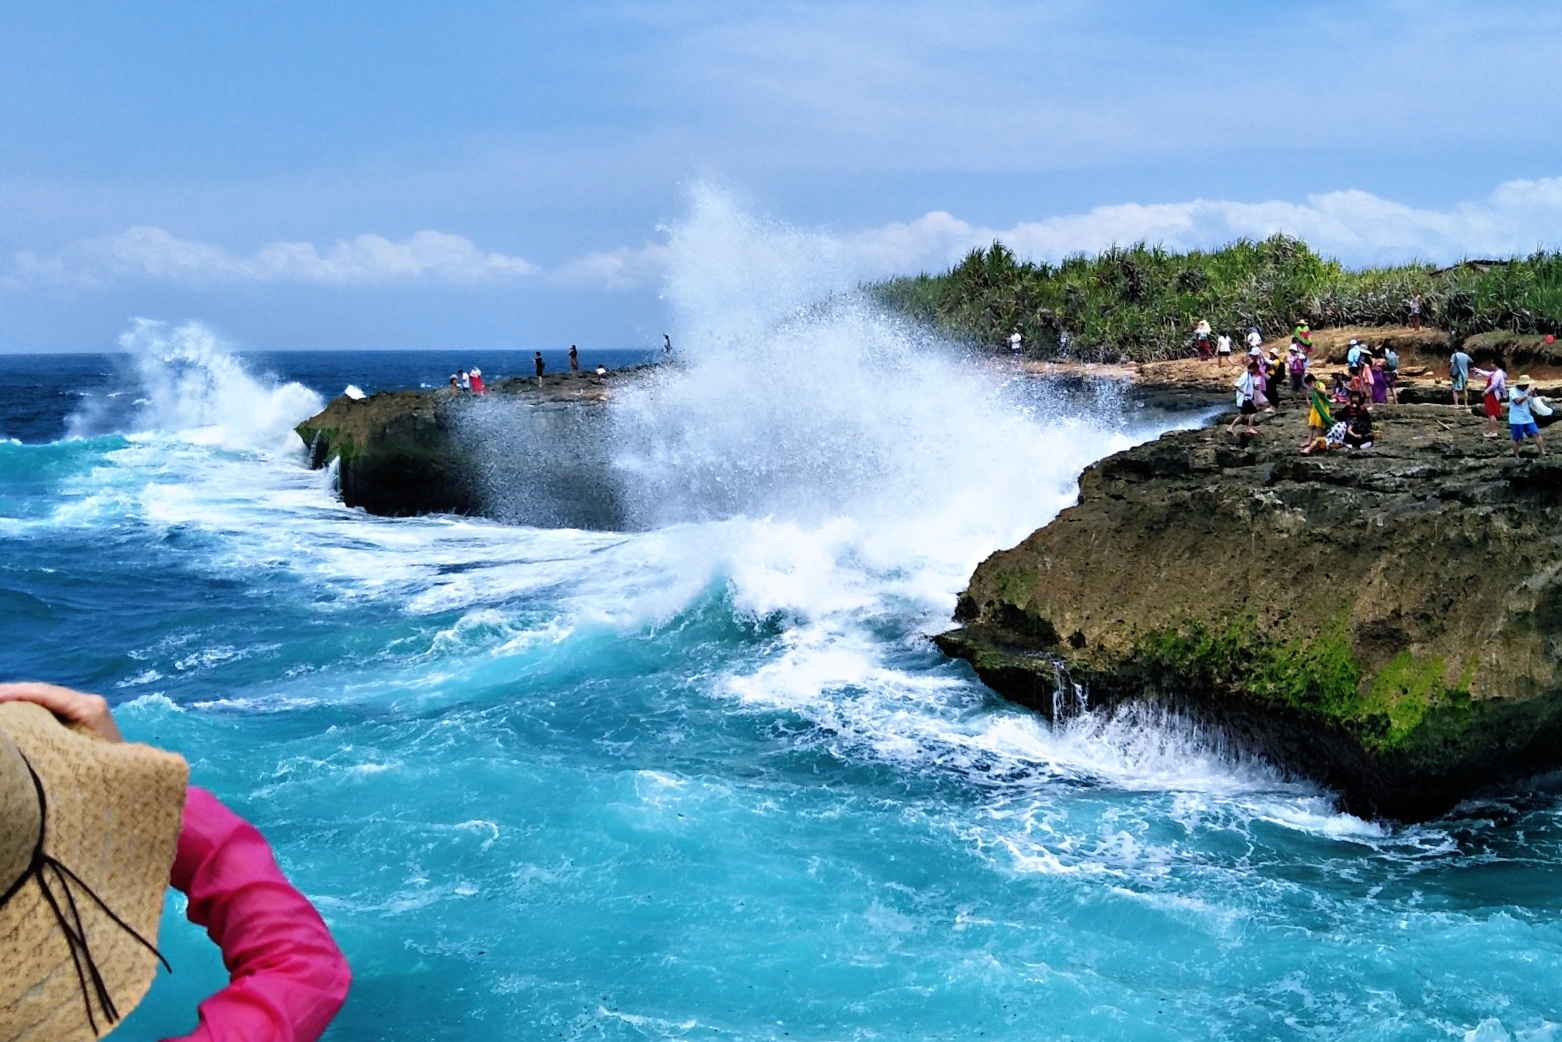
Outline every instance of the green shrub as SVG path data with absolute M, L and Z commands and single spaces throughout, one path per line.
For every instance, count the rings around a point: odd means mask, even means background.
M 1562 333 L 1562 253 L 1544 253 L 1503 261 L 1471 261 L 1444 270 L 1421 264 L 1351 270 L 1318 256 L 1302 241 L 1279 234 L 1263 241 L 1239 240 L 1215 251 L 1176 253 L 1142 243 L 1064 259 L 1059 265 L 1020 261 L 1001 243 L 973 251 L 945 274 L 892 279 L 871 288 L 890 305 L 982 347 L 1001 351 L 1012 329 L 1021 331 L 1031 357 L 1099 361 L 1164 359 L 1191 354 L 1192 330 L 1201 317 L 1239 342 L 1250 325 L 1269 337 L 1285 334 L 1301 319 L 1319 328 L 1353 325 L 1398 325 L 1409 321 L 1409 297 L 1422 294 L 1424 321 L 1461 337 L 1498 329 L 1531 334 Z

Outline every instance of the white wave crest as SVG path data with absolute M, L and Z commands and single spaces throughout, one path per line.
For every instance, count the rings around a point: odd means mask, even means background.
M 173 328 L 166 323 L 138 318 L 118 342 L 131 363 L 140 389 L 135 412 L 127 417 L 113 417 L 95 403 L 89 403 L 70 418 L 68 432 L 75 438 L 116 429 L 132 433 L 179 432 L 189 441 L 216 446 L 272 453 L 297 452 L 297 440 L 291 428 L 324 406 L 320 396 L 300 384 L 257 378 L 210 329 L 193 321 Z

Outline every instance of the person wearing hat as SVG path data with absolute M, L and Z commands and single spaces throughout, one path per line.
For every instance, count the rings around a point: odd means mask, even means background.
M 484 395 L 486 392 L 483 376 L 480 368 L 474 367 L 468 373 L 471 392 L 478 395 Z
M 1304 391 L 1304 378 L 1307 374 L 1308 362 L 1297 344 L 1293 342 L 1288 346 L 1286 367 L 1292 392 L 1299 395 Z
M 0 683 L 0 1039 L 45 1042 L 90 1042 L 110 1033 L 145 997 L 162 957 L 155 946 L 164 897 L 169 884 L 188 895 L 188 916 L 219 944 L 231 983 L 199 1004 L 199 1024 L 184 1042 L 233 1039 L 313 1042 L 325 1030 L 345 999 L 351 977 L 346 961 L 315 909 L 282 875 L 263 836 L 204 790 L 188 785 L 188 765 L 174 753 L 124 741 L 103 698 L 39 683 Z
M 1531 411 L 1531 378 L 1528 374 L 1519 376 L 1517 387 L 1509 394 L 1509 420 L 1514 459 L 1519 459 L 1519 447 L 1528 436 L 1536 439 L 1542 458 L 1546 455 L 1543 438 Z
M 1298 322 L 1293 329 L 1292 336 L 1306 355 L 1310 356 L 1313 350 L 1312 331 L 1308 322 L 1304 319 Z

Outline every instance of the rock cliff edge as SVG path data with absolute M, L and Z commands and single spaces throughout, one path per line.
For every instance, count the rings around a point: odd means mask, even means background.
M 1562 459 L 1511 461 L 1508 438 L 1485 440 L 1482 420 L 1443 407 L 1411 406 L 1378 409 L 1379 440 L 1372 451 L 1301 457 L 1305 417 L 1294 405 L 1253 437 L 1233 438 L 1222 426 L 1172 434 L 1100 462 L 1082 476 L 1078 503 L 1014 548 L 996 553 L 978 567 L 957 606 L 959 628 L 935 638 L 944 651 L 970 661 L 986 684 L 1051 716 L 1060 669 L 1087 688 L 1093 710 L 1131 701 L 1161 702 L 1210 724 L 1284 768 L 1336 788 L 1352 812 L 1406 820 L 1434 817 L 1473 792 L 1562 766 Z

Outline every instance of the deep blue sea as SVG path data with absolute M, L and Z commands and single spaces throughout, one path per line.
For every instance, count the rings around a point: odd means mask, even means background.
M 1483 801 L 1428 826 L 1388 827 L 1337 813 L 1330 794 L 1232 756 L 1183 721 L 1127 714 L 1057 727 L 1001 700 L 931 646 L 972 568 L 1068 506 L 1086 464 L 1193 417 L 1150 416 L 1109 387 L 1045 382 L 973 363 L 854 302 L 774 318 L 728 317 L 729 337 L 691 320 L 680 361 L 615 390 L 606 452 L 636 525 L 622 532 L 527 528 L 456 517 L 377 519 L 339 504 L 329 471 L 309 471 L 291 427 L 343 389 L 443 384 L 456 366 L 527 373 L 530 353 L 239 353 L 197 327 L 136 326 L 118 355 L 0 358 L 0 675 L 51 679 L 107 694 L 127 735 L 183 753 L 194 777 L 265 831 L 286 871 L 318 905 L 353 962 L 357 984 L 329 1039 L 811 1040 L 1554 1039 L 1562 1018 L 1562 818 L 1554 797 Z M 214 949 L 171 897 L 161 942 L 174 966 L 115 1038 L 150 1039 L 191 1028 L 196 1002 L 225 979 Z M 526 450 L 543 460 L 572 446 L 539 442 Z M 647 358 L 629 351 L 601 359 L 614 368 Z

